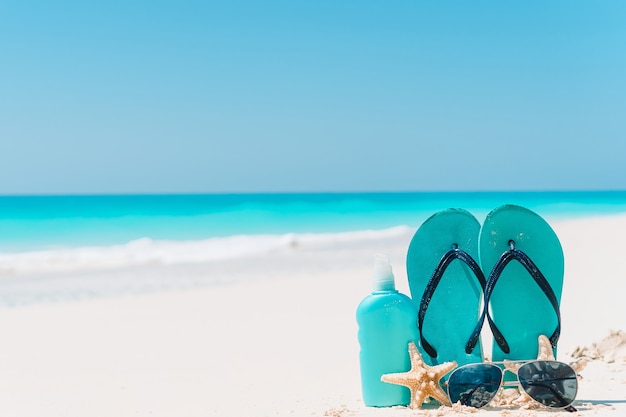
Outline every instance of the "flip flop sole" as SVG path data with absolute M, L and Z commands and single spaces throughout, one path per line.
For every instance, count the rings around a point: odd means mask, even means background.
M 533 359 L 537 357 L 537 340 L 540 335 L 550 336 L 554 332 L 558 321 L 553 307 L 546 296 L 527 271 L 518 261 L 512 261 L 503 270 L 491 295 L 490 306 L 493 319 L 507 341 L 511 351 L 506 355 L 494 341 L 491 360 L 498 361 L 506 359 Z M 483 271 L 487 277 L 502 254 L 510 249 L 509 242 L 514 240 L 516 248 L 527 254 L 543 274 L 555 293 L 557 300 L 561 299 L 564 271 L 564 260 L 562 248 L 558 237 L 550 226 L 542 217 L 523 207 L 512 205 L 506 205 L 497 208 L 489 213 L 480 231 L 479 241 L 480 263 Z
M 434 292 L 425 315 L 422 331 L 422 335 L 437 350 L 437 357 L 433 358 L 419 345 L 424 360 L 431 365 L 454 360 L 460 365 L 482 361 L 482 349 L 479 342 L 470 355 L 465 352 L 465 346 L 478 320 L 482 289 L 475 275 L 465 263 L 457 259 L 451 262 Z M 412 299 L 419 309 L 421 300 L 428 283 L 440 260 L 455 244 L 478 262 L 478 240 L 480 224 L 471 213 L 461 209 L 448 209 L 436 213 L 424 222 L 416 232 L 410 243 L 407 254 L 407 272 Z

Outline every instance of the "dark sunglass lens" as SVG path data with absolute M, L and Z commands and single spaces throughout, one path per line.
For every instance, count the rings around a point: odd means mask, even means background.
M 502 382 L 502 371 L 498 366 L 487 364 L 471 364 L 459 368 L 452 373 L 448 380 L 448 393 L 452 403 L 460 402 L 462 405 L 480 408 L 488 404 L 495 396 Z
M 576 373 L 569 365 L 555 361 L 535 361 L 524 365 L 519 368 L 518 373 L 519 382 L 525 392 L 533 399 L 546 406 L 556 408 L 561 408 L 569 406 L 574 400 L 576 396 L 578 387 Z

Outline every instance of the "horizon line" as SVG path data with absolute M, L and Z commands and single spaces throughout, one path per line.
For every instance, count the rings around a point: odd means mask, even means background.
M 360 195 L 375 194 L 379 195 L 386 194 L 500 194 L 504 193 L 527 194 L 533 194 L 556 193 L 560 194 L 575 193 L 619 193 L 626 192 L 626 189 L 525 189 L 507 190 L 503 189 L 481 190 L 359 190 L 337 191 L 217 191 L 179 192 L 110 192 L 88 193 L 77 192 L 73 193 L 14 193 L 0 194 L 0 198 L 5 197 L 95 197 L 104 196 L 117 197 L 144 196 L 148 197 L 153 196 L 223 196 L 248 195 L 252 196 L 271 195 Z

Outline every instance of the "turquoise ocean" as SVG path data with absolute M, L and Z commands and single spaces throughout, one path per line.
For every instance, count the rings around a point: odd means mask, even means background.
M 142 239 L 157 241 L 179 242 L 240 236 L 279 235 L 290 233 L 335 233 L 363 230 L 380 230 L 397 226 L 416 227 L 435 211 L 451 207 L 459 207 L 471 210 L 480 221 L 494 207 L 504 204 L 520 204 L 547 218 L 561 218 L 621 213 L 626 211 L 626 191 L 603 191 L 599 192 L 496 192 L 366 193 L 264 194 L 132 195 L 30 196 L 0 196 L 0 254 L 88 246 L 104 246 L 125 244 Z
M 219 273 L 207 273 L 207 265 L 214 265 L 219 272 L 219 261 L 241 260 L 291 248 L 294 243 L 331 247 L 337 241 L 350 243 L 365 239 L 408 238 L 433 212 L 452 207 L 466 208 L 482 222 L 490 210 L 504 204 L 518 204 L 533 210 L 549 221 L 581 217 L 626 214 L 626 191 L 569 192 L 464 192 L 356 193 L 139 195 L 25 196 L 0 196 L 0 305 L 12 306 L 44 301 L 73 300 L 89 297 L 211 285 L 224 282 Z
M 626 213 L 626 191 L 603 191 L 599 192 L 454 192 L 233 194 L 28 196 L 0 196 L 0 275 L 12 272 L 44 271 L 62 265 L 64 269 L 81 268 L 88 264 L 98 266 L 124 266 L 151 262 L 162 263 L 202 262 L 262 253 L 287 243 L 295 237 L 315 236 L 318 242 L 325 239 L 331 240 L 338 234 L 353 233 L 356 240 L 361 232 L 388 234 L 400 228 L 416 230 L 423 221 L 436 211 L 451 207 L 460 207 L 471 211 L 481 222 L 491 209 L 503 204 L 518 204 L 535 211 L 550 221 L 556 219 Z

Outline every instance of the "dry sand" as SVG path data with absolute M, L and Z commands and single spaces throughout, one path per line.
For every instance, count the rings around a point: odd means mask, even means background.
M 379 409 L 365 407 L 360 398 L 357 332 L 354 312 L 358 303 L 370 290 L 373 253 L 390 253 L 399 290 L 408 294 L 404 262 L 410 234 L 400 237 L 321 247 L 299 245 L 260 258 L 169 268 L 167 274 L 179 276 L 182 281 L 193 283 L 194 276 L 207 275 L 218 276 L 230 284 L 184 288 L 57 302 L 45 302 L 0 310 L 0 415 L 44 417 L 199 416 L 373 416 L 377 417 L 487 415 L 529 416 L 534 415 L 573 415 L 544 409 L 488 408 L 480 411 L 461 407 L 427 407 L 418 411 L 399 407 Z M 623 282 L 626 276 L 620 231 L 626 230 L 626 215 L 551 222 L 562 242 L 566 258 L 566 273 L 562 304 L 563 327 L 558 359 L 567 362 L 583 355 L 591 360 L 583 373 L 576 405 L 581 416 L 620 416 L 626 414 L 626 336 L 626 305 Z M 138 281 L 160 271 L 154 266 L 130 274 Z M 111 279 L 129 272 L 110 270 Z

